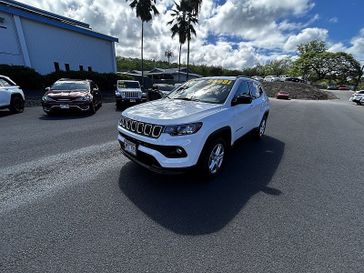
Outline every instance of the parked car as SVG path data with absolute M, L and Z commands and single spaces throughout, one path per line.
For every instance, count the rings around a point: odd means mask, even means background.
M 260 76 L 252 76 L 252 79 L 262 82 L 260 81 L 264 81 L 264 78 Z
M 139 82 L 138 81 L 124 80 L 118 80 L 117 83 L 117 89 L 115 92 L 116 108 L 120 109 L 124 106 L 136 104 L 141 103 L 147 100 L 147 98 L 145 94 L 144 96 Z
M 351 98 L 350 97 L 350 101 L 354 102 L 358 104 L 361 104 L 364 97 L 364 90 L 360 90 L 360 91 L 355 92 Z
M 13 113 L 20 113 L 24 111 L 25 97 L 23 92 L 21 88 L 14 82 L 8 77 L 1 75 L 0 76 L 0 109 L 8 109 Z
M 89 112 L 93 115 L 102 105 L 102 97 L 100 91 L 98 87 L 93 81 L 89 80 L 61 79 L 54 83 L 51 87 L 46 88 L 46 92 L 42 99 L 42 104 L 44 112 L 48 114 L 52 114 L 56 112 L 74 110 L 84 112 Z
M 338 90 L 344 90 L 342 91 L 350 90 L 350 87 L 347 85 L 339 85 L 338 88 Z
M 284 91 L 281 91 L 277 93 L 276 96 L 277 99 L 282 99 L 289 100 L 290 98 L 290 97 L 289 93 Z
M 285 75 L 281 75 L 280 74 L 279 79 L 281 82 L 285 82 L 286 79 L 290 77 L 287 76 Z
M 364 96 L 362 96 L 359 102 L 360 105 L 364 105 Z
M 158 93 L 160 96 L 160 98 L 163 98 L 169 95 L 175 88 L 176 87 L 172 84 L 154 84 L 153 87 L 153 91 Z
M 290 82 L 302 83 L 305 82 L 301 79 L 296 77 L 287 77 L 285 80 L 285 81 Z
M 265 82 L 279 82 L 280 80 L 280 78 L 276 76 L 268 75 L 270 76 L 266 76 L 264 79 Z
M 337 86 L 334 84 L 331 84 L 327 85 L 327 90 L 337 90 Z
M 266 128 L 270 105 L 269 100 L 263 88 L 259 82 L 245 77 L 211 77 L 191 80 L 170 94 L 167 98 L 131 107 L 123 112 L 118 127 L 118 140 L 120 144 L 122 153 L 131 160 L 155 172 L 164 173 L 176 172 L 180 173 L 192 168 L 198 167 L 201 173 L 209 177 L 216 176 L 220 171 L 225 160 L 226 152 L 239 139 L 251 131 L 258 139 L 263 136 Z

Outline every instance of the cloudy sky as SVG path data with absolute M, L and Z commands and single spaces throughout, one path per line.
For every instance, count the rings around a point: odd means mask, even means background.
M 205 64 L 237 69 L 252 66 L 258 63 L 265 63 L 270 60 L 290 56 L 295 56 L 295 51 L 298 44 L 315 39 L 325 40 L 332 51 L 345 51 L 351 53 L 364 64 L 364 21 L 363 16 L 364 4 L 363 0 L 253 0 L 203 0 L 199 26 L 197 28 L 197 35 L 191 45 L 191 62 L 197 64 Z M 135 13 L 124 0 L 19 0 L 25 3 L 88 23 L 96 31 L 118 37 L 117 55 L 125 57 L 139 57 L 140 51 L 140 21 L 135 17 Z M 178 38 L 172 40 L 169 28 L 166 24 L 170 19 L 170 13 L 174 0 L 157 0 L 160 15 L 146 26 L 145 37 L 145 57 L 152 59 L 165 59 L 164 55 L 165 49 L 171 49 L 175 54 L 174 60 L 177 60 L 178 50 Z

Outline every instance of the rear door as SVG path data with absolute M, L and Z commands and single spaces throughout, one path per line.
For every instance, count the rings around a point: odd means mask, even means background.
M 234 114 L 233 123 L 234 141 L 243 136 L 251 130 L 253 125 L 252 122 L 253 118 L 253 114 L 251 110 L 252 106 L 251 104 L 242 104 L 238 105 L 232 106 L 232 109 Z M 242 80 L 239 84 L 238 89 L 235 94 L 234 98 L 237 97 L 246 95 L 247 96 L 251 96 L 248 81 L 244 80 Z
M 251 93 L 251 95 L 253 99 L 250 110 L 251 110 L 251 114 L 252 118 L 251 123 L 251 129 L 257 128 L 259 126 L 265 111 L 266 99 L 266 98 L 262 89 L 257 83 L 253 82 L 249 82 L 249 86 Z

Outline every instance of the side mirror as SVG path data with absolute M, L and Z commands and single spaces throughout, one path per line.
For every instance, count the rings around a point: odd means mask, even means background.
M 243 104 L 251 104 L 252 102 L 252 97 L 245 95 L 243 96 L 235 97 L 232 102 L 232 106 Z
M 46 87 L 45 90 L 47 92 L 51 90 L 51 88 L 50 87 Z

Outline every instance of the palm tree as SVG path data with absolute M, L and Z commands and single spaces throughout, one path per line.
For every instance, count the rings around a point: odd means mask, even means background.
M 181 59 L 182 47 L 184 43 L 185 43 L 187 39 L 187 35 L 186 31 L 188 22 L 187 21 L 186 13 L 187 13 L 185 9 L 182 8 L 180 4 L 175 3 L 175 7 L 172 11 L 172 17 L 175 17 L 169 23 L 168 21 L 168 25 L 172 25 L 171 29 L 172 33 L 172 38 L 173 38 L 177 35 L 178 35 L 180 47 L 179 45 L 179 51 L 178 70 L 178 81 L 179 83 L 180 79 Z
M 148 22 L 152 20 L 153 14 L 158 16 L 159 12 L 156 7 L 156 0 L 125 0 L 132 2 L 129 4 L 131 8 L 136 10 L 136 16 L 141 19 L 142 23 L 141 38 L 141 53 L 142 75 L 142 85 L 144 89 L 144 61 L 143 57 L 144 39 L 144 22 Z
M 190 0 L 181 0 L 180 4 L 175 3 L 176 8 L 172 10 L 172 16 L 174 19 L 167 24 L 174 24 L 171 29 L 172 33 L 172 39 L 177 33 L 179 36 L 180 47 L 179 62 L 179 73 L 180 71 L 180 63 L 182 45 L 187 41 L 188 42 L 187 59 L 187 75 L 186 77 L 188 81 L 189 75 L 189 66 L 190 46 L 190 42 L 193 34 L 196 36 L 196 32 L 194 26 L 197 22 L 198 24 L 197 13 L 192 7 Z
M 170 62 L 170 57 L 171 59 L 174 55 L 174 53 L 169 49 L 168 48 L 165 52 L 165 57 L 167 57 L 168 61 L 169 64 Z

